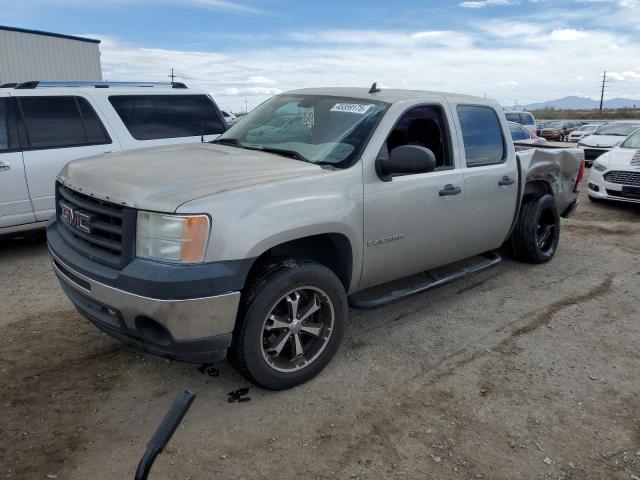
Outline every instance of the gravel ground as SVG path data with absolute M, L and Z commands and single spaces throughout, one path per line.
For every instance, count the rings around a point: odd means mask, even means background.
M 151 478 L 184 479 L 358 479 L 491 478 L 639 479 L 640 475 L 640 327 L 640 207 L 592 204 L 585 197 L 576 216 L 564 222 L 560 248 L 553 262 L 539 267 L 508 261 L 478 276 L 369 312 L 351 312 L 347 336 L 340 352 L 322 375 L 297 389 L 276 393 L 252 387 L 224 362 L 205 369 L 143 355 L 101 334 L 78 315 L 64 297 L 51 270 L 42 232 L 22 238 L 0 238 L 0 289 L 3 293 L 0 328 L 3 345 L 0 351 L 0 479 L 131 479 L 139 457 L 163 414 L 184 387 L 198 394 L 194 405 L 164 455 L 159 458 Z M 249 388 L 241 403 L 228 392 Z

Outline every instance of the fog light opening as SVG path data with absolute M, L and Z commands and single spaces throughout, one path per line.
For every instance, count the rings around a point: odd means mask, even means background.
M 135 322 L 137 330 L 144 338 L 153 343 L 165 346 L 171 345 L 172 338 L 167 328 L 151 318 L 145 317 L 138 317 Z
M 596 192 L 600 192 L 598 191 L 600 190 L 598 186 L 592 183 L 589 183 L 588 186 L 589 189 Z

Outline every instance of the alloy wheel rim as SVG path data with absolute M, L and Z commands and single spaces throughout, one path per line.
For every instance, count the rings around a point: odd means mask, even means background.
M 548 254 L 553 250 L 556 230 L 555 220 L 551 211 L 547 209 L 542 212 L 539 219 L 535 234 L 537 246 L 543 253 Z
M 289 291 L 273 304 L 262 325 L 260 343 L 262 355 L 267 364 L 276 371 L 288 373 L 298 371 L 311 365 L 322 353 L 325 349 L 333 332 L 335 317 L 333 305 L 328 295 L 321 289 L 311 286 L 304 286 Z

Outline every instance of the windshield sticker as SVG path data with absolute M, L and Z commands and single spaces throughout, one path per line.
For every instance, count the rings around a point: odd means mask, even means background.
M 374 105 L 370 104 L 342 103 L 338 103 L 333 106 L 330 111 L 334 112 L 353 113 L 363 115 Z
M 308 108 L 310 109 L 302 109 L 302 114 L 301 119 L 302 125 L 309 127 L 313 127 L 314 125 L 314 112 L 313 108 Z

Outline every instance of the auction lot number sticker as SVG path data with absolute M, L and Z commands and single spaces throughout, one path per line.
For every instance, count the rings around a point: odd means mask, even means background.
M 344 103 L 337 103 L 332 107 L 330 111 L 334 112 L 353 113 L 362 115 L 366 113 L 370 109 L 372 105 L 370 104 L 345 103 Z

